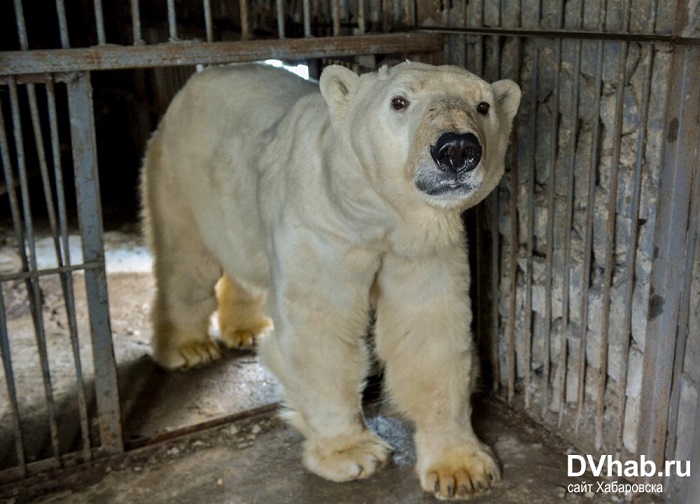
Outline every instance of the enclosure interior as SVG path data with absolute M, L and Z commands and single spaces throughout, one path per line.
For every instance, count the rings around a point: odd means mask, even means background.
M 16 481 L 41 471 L 83 462 L 224 422 L 247 411 L 269 408 L 280 398 L 275 384 L 253 355 L 232 353 L 205 374 L 164 374 L 150 363 L 148 311 L 153 288 L 150 257 L 139 234 L 138 174 L 145 144 L 171 99 L 191 74 L 206 65 L 274 59 L 305 66 L 313 79 L 327 63 L 341 63 L 361 73 L 408 58 L 463 66 L 489 81 L 511 78 L 524 90 L 502 183 L 486 201 L 465 214 L 473 276 L 474 334 L 481 352 L 484 388 L 586 452 L 638 459 L 643 453 L 654 460 L 697 460 L 700 368 L 700 249 L 697 245 L 700 192 L 698 80 L 700 76 L 699 20 L 691 1 L 626 0 L 374 1 L 269 0 L 93 3 L 56 1 L 55 6 L 30 10 L 27 1 L 5 6 L 0 21 L 0 140 L 3 184 L 0 188 L 0 348 L 3 360 L 0 397 L 0 482 Z M 682 480 L 670 478 L 668 498 L 683 496 Z M 183 409 L 180 397 L 198 397 Z

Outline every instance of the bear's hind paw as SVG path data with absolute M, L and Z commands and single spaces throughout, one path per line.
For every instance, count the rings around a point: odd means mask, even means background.
M 226 347 L 232 349 L 249 349 L 255 346 L 257 338 L 272 328 L 272 321 L 266 318 L 254 327 L 242 329 L 228 328 L 222 328 L 220 336 L 221 340 Z
M 214 340 L 210 338 L 204 341 L 190 341 L 182 344 L 176 347 L 172 347 L 155 351 L 153 356 L 155 361 L 162 367 L 167 370 L 186 369 L 208 364 L 221 358 L 221 353 L 218 346 Z

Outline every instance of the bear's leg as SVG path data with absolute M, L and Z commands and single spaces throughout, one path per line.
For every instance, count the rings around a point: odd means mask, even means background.
M 370 476 L 387 461 L 391 452 L 391 447 L 366 427 L 361 409 L 361 391 L 364 375 L 365 350 L 354 342 L 346 342 L 300 341 L 291 343 L 292 347 L 281 344 L 277 326 L 274 333 L 264 335 L 260 342 L 260 352 L 264 362 L 282 384 L 285 406 L 281 417 L 304 435 L 303 464 L 310 471 L 328 480 L 339 482 L 365 478 Z
M 283 274 L 273 272 L 273 282 L 269 294 L 275 322 L 275 331 L 260 339 L 260 353 L 266 366 L 275 374 L 283 388 L 286 410 L 284 418 L 304 435 L 303 463 L 308 470 L 331 481 L 345 481 L 369 477 L 388 460 L 392 448 L 367 428 L 361 411 L 361 392 L 366 375 L 368 362 L 367 349 L 363 338 L 368 324 L 369 290 L 378 261 L 368 264 L 362 259 L 349 256 L 346 262 L 360 265 L 346 270 L 336 262 L 324 264 L 329 259 L 327 254 L 308 257 L 304 261 L 290 260 Z M 282 279 L 284 285 L 273 285 Z M 313 271 L 308 270 L 307 264 L 313 265 Z M 302 249 L 290 246 L 287 250 Z
M 265 295 L 256 296 L 250 293 L 234 279 L 225 274 L 216 285 L 216 294 L 218 305 L 218 317 L 221 341 L 228 347 L 240 349 L 253 347 L 258 336 L 272 328 L 272 321 L 262 313 L 262 307 L 265 301 Z
M 219 348 L 208 332 L 209 320 L 216 307 L 214 287 L 222 272 L 219 263 L 203 245 L 193 224 L 187 225 L 187 218 L 175 223 L 167 219 L 159 220 L 153 219 L 154 227 L 158 226 L 153 240 L 156 293 L 152 314 L 154 332 L 152 343 L 154 360 L 162 367 L 169 370 L 191 367 L 211 362 L 221 357 Z
M 376 352 L 385 365 L 385 388 L 396 406 L 416 424 L 417 472 L 423 489 L 433 493 L 439 498 L 466 498 L 475 492 L 484 491 L 501 478 L 499 468 L 490 449 L 477 439 L 472 429 L 470 399 L 474 386 L 477 362 L 470 335 L 471 312 L 468 300 L 468 276 L 466 253 L 460 246 L 432 257 L 411 261 L 391 255 L 385 257 L 378 279 Z

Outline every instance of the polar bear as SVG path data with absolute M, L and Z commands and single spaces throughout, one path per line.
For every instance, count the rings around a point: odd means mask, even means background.
M 503 80 L 490 84 L 461 68 L 407 62 L 360 76 L 339 65 L 325 68 L 317 85 L 284 71 L 256 64 L 211 68 L 195 75 L 173 101 L 148 146 L 143 170 L 142 193 L 146 233 L 153 251 L 157 289 L 153 310 L 153 358 L 165 369 L 197 366 L 221 357 L 219 348 L 207 331 L 208 318 L 218 305 L 222 342 L 231 348 L 251 345 L 260 334 L 259 353 L 283 386 L 287 420 L 304 435 L 303 462 L 307 469 L 329 480 L 344 481 L 369 477 L 390 457 L 391 447 L 367 428 L 362 414 L 360 394 L 368 367 L 368 351 L 364 339 L 371 307 L 376 315 L 374 352 L 384 367 L 385 389 L 395 405 L 415 425 L 416 469 L 423 489 L 440 498 L 462 498 L 488 489 L 501 475 L 491 450 L 472 432 L 470 400 L 477 364 L 470 332 L 469 271 L 461 212 L 482 200 L 502 178 L 506 148 L 522 92 L 513 81 Z

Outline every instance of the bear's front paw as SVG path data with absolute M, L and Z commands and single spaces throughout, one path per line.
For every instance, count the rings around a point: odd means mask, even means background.
M 317 438 L 307 439 L 304 444 L 304 464 L 307 469 L 316 474 L 331 481 L 340 482 L 367 478 L 376 472 L 381 466 L 387 462 L 392 451 L 392 447 L 370 431 L 366 430 L 356 434 L 344 435 L 333 438 Z
M 220 330 L 220 336 L 221 340 L 227 348 L 238 349 L 247 349 L 254 348 L 257 338 L 273 327 L 272 321 L 268 318 L 263 318 L 258 324 L 252 327 L 242 329 L 234 327 L 222 327 Z
M 445 447 L 441 450 L 435 450 L 435 456 L 422 464 L 419 458 L 418 470 L 423 490 L 434 494 L 436 498 L 443 500 L 453 499 L 455 500 L 466 499 L 489 490 L 492 485 L 500 480 L 500 470 L 490 449 L 477 441 L 459 446 Z

